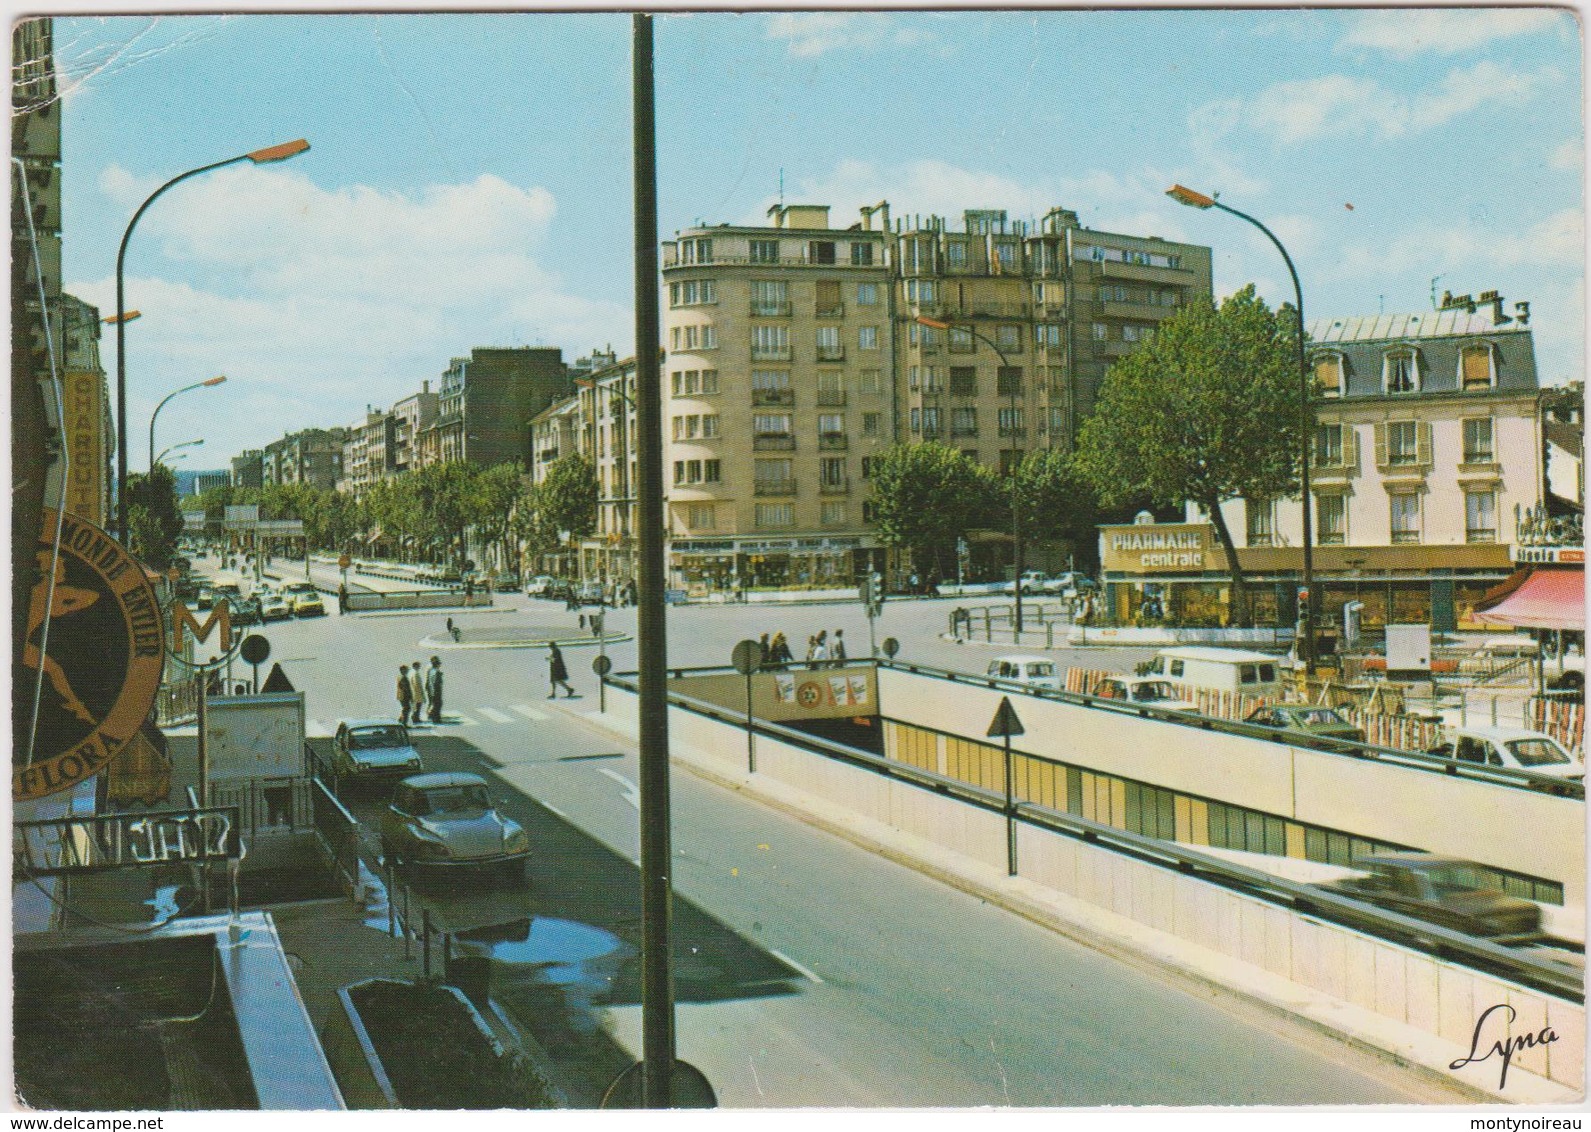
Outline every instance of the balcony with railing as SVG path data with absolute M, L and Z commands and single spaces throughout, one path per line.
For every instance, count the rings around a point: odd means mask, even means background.
M 845 390 L 829 390 L 819 389 L 816 393 L 816 405 L 821 406 L 837 407 L 846 405 L 847 397 Z
M 845 311 L 844 302 L 820 303 L 815 306 L 815 317 L 822 318 L 843 318 Z
M 1162 283 L 1190 287 L 1194 285 L 1196 278 L 1193 272 L 1186 269 L 1136 264 L 1105 260 L 1097 264 L 1101 277 L 1133 281 Z
M 848 439 L 845 433 L 820 433 L 819 437 L 818 446 L 821 450 L 844 450 L 848 448 Z
M 776 405 L 789 406 L 794 404 L 795 400 L 794 390 L 787 388 L 753 388 L 752 393 L 752 404 L 757 406 Z
M 754 495 L 761 497 L 792 497 L 797 495 L 797 484 L 794 478 L 782 479 L 754 479 Z
M 1158 322 L 1174 314 L 1178 308 L 1174 306 L 1157 305 L 1111 300 L 1107 300 L 1101 304 L 1102 317 L 1140 321 Z
M 786 433 L 780 434 L 758 434 L 754 436 L 753 447 L 755 451 L 787 451 L 796 449 L 796 439 L 794 435 Z
M 792 360 L 792 351 L 788 345 L 781 347 L 760 347 L 753 345 L 750 358 L 754 361 L 783 361 L 787 362 Z
M 791 317 L 794 306 L 789 302 L 753 301 L 750 305 L 749 315 L 756 317 Z
M 1025 427 L 1021 426 L 1013 426 L 1001 425 L 998 430 L 998 435 L 1003 438 L 1010 438 L 1021 439 L 1026 437 L 1027 431 Z
M 841 495 L 848 494 L 850 490 L 850 482 L 848 477 L 838 477 L 840 478 L 820 481 L 820 495 Z
M 816 359 L 821 362 L 839 362 L 845 359 L 845 347 L 841 344 L 819 344 L 816 349 Z

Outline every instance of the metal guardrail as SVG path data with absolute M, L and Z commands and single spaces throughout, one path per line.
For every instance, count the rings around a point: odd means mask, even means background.
M 342 607 L 346 613 L 386 610 L 439 609 L 448 608 L 491 608 L 494 604 L 492 591 L 477 586 L 469 595 L 461 586 L 447 589 L 396 591 L 351 591 L 343 598 Z
M 947 670 L 921 664 L 879 659 L 875 663 L 880 667 L 929 676 L 1101 710 L 1270 741 L 1343 757 L 1368 759 L 1425 771 L 1584 800 L 1584 784 L 1528 771 L 1471 764 L 1432 755 L 1340 739 L 1328 739 L 1188 712 L 1134 704 L 1129 701 L 1103 699 L 1085 694 L 1040 688 L 1014 681 Z
M 1459 961 L 1576 1003 L 1584 1003 L 1584 978 L 1579 971 L 1533 957 L 1504 946 L 1327 891 L 1203 854 L 1170 842 L 1133 833 L 1033 803 L 1017 801 L 1010 818 L 1117 852 L 1144 862 L 1225 887 L 1305 915 L 1336 923 L 1447 960 Z M 752 730 L 795 746 L 996 813 L 1006 813 L 1003 794 L 755 718 Z M 746 715 L 678 692 L 669 692 L 669 703 L 741 730 L 746 727 Z M 608 683 L 638 694 L 636 673 L 609 675 Z M 721 666 L 712 667 L 714 674 L 726 670 Z M 707 673 L 707 669 L 675 670 Z
M 322 777 L 323 761 L 306 741 L 305 754 L 312 771 L 309 799 L 314 830 L 332 859 L 334 867 L 350 892 L 356 891 L 359 883 L 359 825 L 357 820 L 343 805 Z

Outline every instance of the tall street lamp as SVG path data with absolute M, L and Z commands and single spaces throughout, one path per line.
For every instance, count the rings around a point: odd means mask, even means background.
M 205 441 L 201 438 L 168 447 L 162 451 L 158 457 L 151 464 L 151 471 L 156 464 L 164 464 L 169 454 L 184 449 L 202 445 Z M 176 459 L 186 458 L 187 452 L 173 458 Z
M 1310 381 L 1305 352 L 1305 329 L 1302 294 L 1296 269 L 1285 248 L 1273 233 L 1257 219 L 1220 202 L 1216 198 L 1176 184 L 1165 193 L 1180 204 L 1201 209 L 1217 208 L 1250 223 L 1264 233 L 1281 255 L 1289 271 L 1295 292 L 1295 310 L 1297 322 L 1296 346 L 1300 381 L 1300 455 L 1302 510 L 1302 588 L 1304 592 L 1303 629 L 1300 653 L 1308 671 L 1313 668 L 1316 658 L 1314 627 L 1315 594 L 1313 584 L 1312 529 L 1312 505 L 1310 491 L 1311 447 L 1314 439 Z
M 288 159 L 311 148 L 305 139 L 298 140 L 254 151 L 187 171 L 167 181 L 146 198 L 133 215 L 125 231 L 118 250 L 116 269 L 117 313 L 114 320 L 117 330 L 117 534 L 124 545 L 130 545 L 127 517 L 126 483 L 127 479 L 127 412 L 125 350 L 125 327 L 130 318 L 124 303 L 124 266 L 128 243 L 139 220 L 151 204 L 171 187 L 191 177 L 247 160 L 259 165 Z
M 149 470 L 152 472 L 156 462 L 155 455 L 155 426 L 159 413 L 170 400 L 183 393 L 202 388 L 217 386 L 226 382 L 227 378 L 223 374 L 201 382 L 194 383 L 180 388 L 165 396 L 157 405 L 151 416 L 149 428 Z M 202 443 L 202 441 L 196 441 L 192 443 Z
M 1011 500 L 1015 603 L 1013 612 L 1014 644 L 1020 644 L 1020 634 L 1023 630 L 1022 577 L 1024 562 L 1024 548 L 1021 531 L 1017 469 L 1019 465 L 1015 458 L 1018 452 L 1015 443 L 1019 436 L 1017 423 L 1020 418 L 1019 398 L 1022 384 L 1013 379 L 1010 384 L 1011 409 L 1010 434 L 1013 444 L 1011 451 L 1013 458 L 1008 470 L 1011 483 Z M 1001 372 L 1010 373 L 1007 356 L 995 342 L 970 325 L 962 328 L 975 338 L 989 346 L 999 358 Z M 949 332 L 954 328 L 951 323 L 919 315 L 914 318 L 917 323 L 928 328 Z

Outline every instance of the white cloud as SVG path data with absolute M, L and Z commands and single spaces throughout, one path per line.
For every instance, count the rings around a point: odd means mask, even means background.
M 1496 8 L 1404 9 L 1365 12 L 1358 14 L 1339 46 L 1366 48 L 1384 52 L 1398 58 L 1408 58 L 1420 54 L 1458 54 L 1499 41 L 1563 26 L 1565 20 L 1574 20 L 1568 12 L 1539 8 Z
M 892 47 L 920 46 L 932 42 L 932 36 L 921 30 L 902 25 L 896 17 L 882 13 L 810 12 L 786 12 L 769 17 L 767 38 L 787 40 L 790 54 L 808 59 L 835 50 L 875 51 Z
M 1406 231 L 1395 238 L 1368 244 L 1345 244 L 1319 273 L 1324 278 L 1420 276 L 1438 272 L 1479 274 L 1499 268 L 1536 267 L 1545 271 L 1564 268 L 1581 269 L 1584 256 L 1584 221 L 1578 209 L 1564 209 L 1522 230 L 1490 230 L 1462 224 L 1424 226 Z
M 1488 60 L 1449 72 L 1438 85 L 1410 96 L 1401 95 L 1372 78 L 1335 74 L 1277 83 L 1247 100 L 1224 100 L 1197 107 L 1189 114 L 1190 129 L 1210 143 L 1224 137 L 1245 132 L 1268 134 L 1283 144 L 1299 144 L 1330 136 L 1369 136 L 1389 140 L 1432 129 L 1489 105 L 1516 106 L 1532 98 L 1539 89 L 1562 79 L 1554 68 L 1543 68 L 1531 73 L 1514 72 Z
M 288 169 L 225 169 L 175 189 L 141 220 L 129 261 L 128 304 L 145 315 L 129 328 L 130 411 L 136 420 L 140 402 L 201 375 L 225 372 L 231 381 L 212 404 L 249 405 L 246 413 L 210 422 L 206 450 L 212 457 L 272 439 L 291 429 L 351 423 L 367 403 L 386 404 L 417 389 L 472 346 L 540 344 L 564 347 L 566 358 L 607 341 L 626 353 L 634 319 L 626 306 L 574 296 L 536 259 L 557 209 L 551 194 L 486 175 L 464 185 L 431 185 L 408 195 L 352 186 L 326 191 Z M 153 188 L 112 167 L 99 180 L 105 194 L 129 209 Z M 67 289 L 106 310 L 114 310 L 114 281 L 70 281 Z M 106 336 L 106 366 L 114 365 L 114 336 Z
M 1572 138 L 1565 141 L 1553 151 L 1549 158 L 1549 164 L 1551 168 L 1575 171 L 1583 170 L 1585 158 L 1583 141 L 1579 138 Z

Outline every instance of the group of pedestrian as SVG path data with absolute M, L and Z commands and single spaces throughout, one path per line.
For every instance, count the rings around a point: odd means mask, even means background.
M 803 661 L 810 668 L 842 665 L 848 659 L 842 630 L 836 628 L 831 639 L 827 630 L 822 630 L 808 638 L 808 645 Z M 777 632 L 771 636 L 767 633 L 762 634 L 759 640 L 762 659 L 761 667 L 765 670 L 773 670 L 794 663 L 795 659 L 784 632 Z
M 400 722 L 407 726 L 420 724 L 422 713 L 427 713 L 428 722 L 440 725 L 443 701 L 443 674 L 439 657 L 433 656 L 427 670 L 419 660 L 412 666 L 400 665 L 396 692 L 400 710 Z

